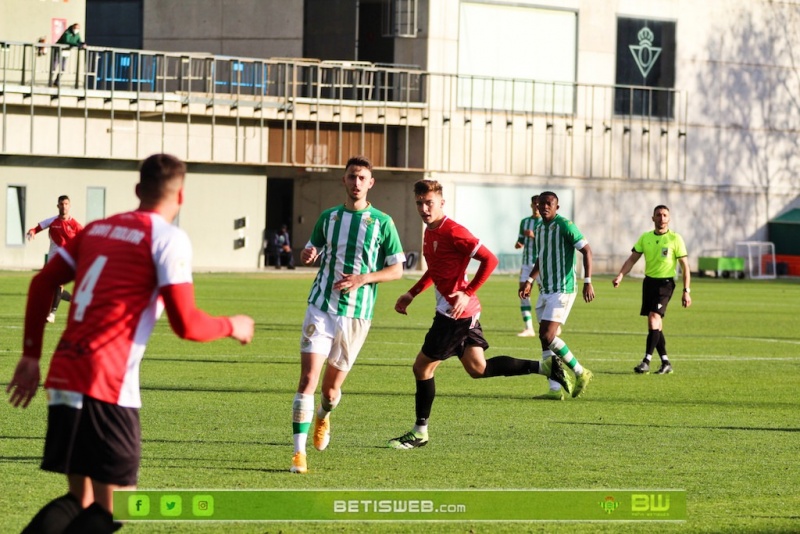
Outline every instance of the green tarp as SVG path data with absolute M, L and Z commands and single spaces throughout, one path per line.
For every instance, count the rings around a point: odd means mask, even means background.
M 769 240 L 774 243 L 776 255 L 800 255 L 800 209 L 792 209 L 775 218 L 768 222 L 768 230 Z

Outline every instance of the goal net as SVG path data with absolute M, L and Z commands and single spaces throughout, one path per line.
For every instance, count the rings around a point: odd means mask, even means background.
M 773 242 L 755 241 L 736 242 L 736 256 L 741 257 L 745 259 L 745 271 L 750 279 L 773 279 L 777 278 L 775 256 L 775 248 Z

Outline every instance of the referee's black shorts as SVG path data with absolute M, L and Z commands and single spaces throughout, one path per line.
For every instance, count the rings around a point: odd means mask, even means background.
M 100 401 L 84 395 L 82 408 L 77 408 L 64 404 L 49 405 L 48 410 L 48 422 L 41 469 L 70 475 L 77 473 L 102 483 L 124 486 L 136 486 L 141 456 L 141 433 L 138 409 L 120 406 Z
M 642 286 L 642 302 L 640 315 L 647 316 L 651 313 L 657 313 L 664 317 L 666 312 L 667 306 L 673 294 L 675 286 L 675 282 L 673 278 L 653 278 L 645 276 Z
M 475 317 L 455 319 L 437 312 L 434 318 L 433 323 L 428 332 L 421 350 L 424 355 L 434 360 L 445 360 L 454 355 L 461 358 L 467 346 L 478 346 L 488 350 L 489 345 L 483 336 L 481 325 Z

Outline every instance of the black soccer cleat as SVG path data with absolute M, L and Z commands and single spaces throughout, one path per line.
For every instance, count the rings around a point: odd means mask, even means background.
M 389 440 L 388 445 L 390 448 L 403 450 L 404 449 L 420 448 L 428 444 L 428 436 L 427 432 L 423 433 L 417 433 L 412 430 L 401 436 Z
M 564 370 L 560 360 L 557 356 L 552 356 L 542 362 L 543 369 L 549 378 L 557 382 L 566 390 L 568 394 L 571 394 L 573 390 L 573 383 L 570 375 L 564 372 Z
M 665 363 L 654 373 L 657 375 L 669 374 L 673 373 L 673 369 L 670 363 Z

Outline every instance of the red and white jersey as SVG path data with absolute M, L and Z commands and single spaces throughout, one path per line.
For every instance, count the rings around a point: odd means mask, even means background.
M 34 229 L 37 233 L 45 229 L 49 229 L 50 248 L 49 252 L 50 258 L 54 254 L 57 248 L 64 246 L 78 234 L 84 227 L 73 218 L 62 219 L 57 215 L 39 222 L 36 228 Z
M 437 311 L 446 315 L 450 314 L 452 302 L 447 301 L 447 296 L 457 291 L 463 291 L 468 285 L 466 270 L 470 260 L 481 246 L 480 240 L 469 232 L 466 228 L 445 216 L 441 224 L 435 229 L 426 228 L 423 239 L 423 254 L 427 263 L 427 271 L 435 286 L 436 293 Z M 481 307 L 477 296 L 472 295 L 465 311 L 459 318 L 468 318 L 479 314 Z
M 66 328 L 53 355 L 45 387 L 77 392 L 105 402 L 136 408 L 141 406 L 139 387 L 139 369 L 146 345 L 155 323 L 163 310 L 163 303 L 159 297 L 159 288 L 170 285 L 191 283 L 191 243 L 186 233 L 154 212 L 132 211 L 90 223 L 84 230 L 57 252 L 75 272 L 75 287 Z

